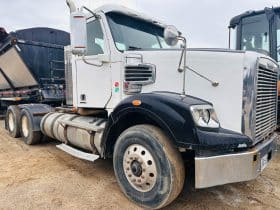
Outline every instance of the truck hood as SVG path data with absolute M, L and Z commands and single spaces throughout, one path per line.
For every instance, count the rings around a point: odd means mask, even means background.
M 211 80 L 220 83 L 216 88 L 211 83 L 197 74 L 189 70 L 186 73 L 186 80 L 185 82 L 186 94 L 205 100 L 213 104 L 222 127 L 242 134 L 242 116 L 243 112 L 242 108 L 243 104 L 243 88 L 244 68 L 250 68 L 256 65 L 258 58 L 263 55 L 252 52 L 237 51 L 218 49 L 192 49 L 187 52 L 187 65 L 193 69 L 198 73 L 210 79 Z M 148 51 L 140 51 L 126 52 L 129 53 L 134 53 L 142 56 L 143 63 L 154 64 L 156 67 L 156 78 L 155 83 L 143 86 L 142 93 L 147 93 L 157 91 L 165 91 L 178 93 L 182 93 L 183 87 L 183 74 L 178 71 L 181 50 L 152 50 Z

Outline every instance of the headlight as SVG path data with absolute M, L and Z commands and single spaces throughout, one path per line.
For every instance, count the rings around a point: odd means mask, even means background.
M 197 126 L 209 128 L 219 128 L 219 122 L 214 109 L 212 106 L 208 105 L 196 105 L 191 107 L 191 110 L 193 118 Z

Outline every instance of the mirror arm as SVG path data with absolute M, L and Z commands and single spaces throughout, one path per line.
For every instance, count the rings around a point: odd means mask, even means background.
M 184 47 L 182 51 L 179 66 L 178 71 L 184 73 L 183 80 L 183 93 L 181 94 L 185 95 L 186 91 L 185 89 L 186 77 L 186 70 L 190 70 L 191 71 L 200 77 L 210 82 L 213 87 L 218 87 L 220 82 L 214 81 L 199 73 L 192 68 L 188 66 L 187 67 L 186 61 L 187 43 L 187 41 L 185 37 L 180 37 L 182 36 L 178 37 L 178 40 L 182 40 L 184 44 Z M 182 61 L 183 63 L 183 68 L 181 68 L 182 66 Z
M 185 53 L 187 49 L 187 39 L 184 37 L 180 37 L 182 36 L 178 37 L 178 40 L 182 40 L 184 44 L 184 47 L 181 54 L 179 65 L 178 70 L 179 72 L 183 72 L 184 71 L 184 67 L 182 68 L 181 69 L 183 60 L 184 58 L 184 66 L 186 66 L 186 53 Z M 185 58 L 184 56 L 185 54 Z
M 183 49 L 181 53 L 179 64 L 178 70 L 179 72 L 183 72 L 184 70 L 184 66 L 186 66 L 186 53 L 187 45 L 187 41 L 185 37 L 180 37 L 182 36 L 178 37 L 178 40 L 182 40 L 184 45 Z M 183 58 L 184 60 L 184 64 L 183 68 L 181 68 L 182 66 Z M 185 54 L 185 58 L 184 56 Z
M 183 90 L 182 94 L 185 95 L 186 93 L 186 89 L 185 85 L 186 81 L 186 68 L 185 70 L 186 64 L 186 57 L 187 43 L 187 39 L 184 37 L 180 36 L 179 35 L 178 40 L 182 40 L 183 41 L 184 47 L 183 47 L 180 59 L 178 70 L 179 72 L 183 72 Z M 183 63 L 183 68 L 181 68 L 182 66 L 182 61 Z
M 185 68 L 191 71 L 195 74 L 211 83 L 212 86 L 214 87 L 218 87 L 219 86 L 219 82 L 215 81 L 212 80 L 203 75 L 196 71 L 192 68 L 188 66 L 185 67 Z
M 100 19 L 101 18 L 100 15 L 98 15 L 91 10 L 85 6 L 83 6 L 82 5 L 81 10 L 85 9 L 86 10 L 93 15 L 93 17 L 97 18 L 95 19 Z

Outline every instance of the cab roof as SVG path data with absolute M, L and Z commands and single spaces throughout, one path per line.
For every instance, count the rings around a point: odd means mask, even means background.
M 131 16 L 137 18 L 141 19 L 159 26 L 163 27 L 163 28 L 167 26 L 168 25 L 159 20 L 155 18 L 153 18 L 144 14 L 131 9 L 121 5 L 113 4 L 106 4 L 94 10 L 94 12 L 99 13 L 97 12 L 102 12 L 106 14 L 107 13 L 111 12 L 115 12 Z
M 253 16 L 263 14 L 272 15 L 276 13 L 280 13 L 280 7 L 275 7 L 269 8 L 271 7 L 266 7 L 265 9 L 261 10 L 250 10 L 243 13 L 234 17 L 230 20 L 230 23 L 229 28 L 234 28 L 242 22 L 240 21 L 244 18 Z

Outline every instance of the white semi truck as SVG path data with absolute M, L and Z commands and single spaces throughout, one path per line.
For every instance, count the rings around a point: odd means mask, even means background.
M 139 205 L 148 208 L 158 209 L 170 204 L 182 190 L 185 179 L 185 160 L 193 161 L 195 166 L 195 187 L 199 189 L 230 183 L 246 181 L 254 179 L 262 172 L 275 153 L 276 145 L 277 87 L 278 67 L 275 61 L 264 55 L 253 52 L 207 49 L 186 49 L 186 41 L 176 29 L 157 20 L 120 6 L 107 5 L 93 11 L 85 7 L 77 9 L 71 0 L 67 0 L 71 15 L 71 46 L 65 49 L 66 64 L 67 106 L 54 109 L 42 104 L 13 106 L 8 109 L 6 120 L 6 128 L 11 133 L 20 132 L 22 138 L 28 145 L 39 143 L 43 134 L 62 143 L 57 147 L 76 157 L 92 161 L 99 159 L 112 158 L 116 177 L 122 190 L 127 197 Z

